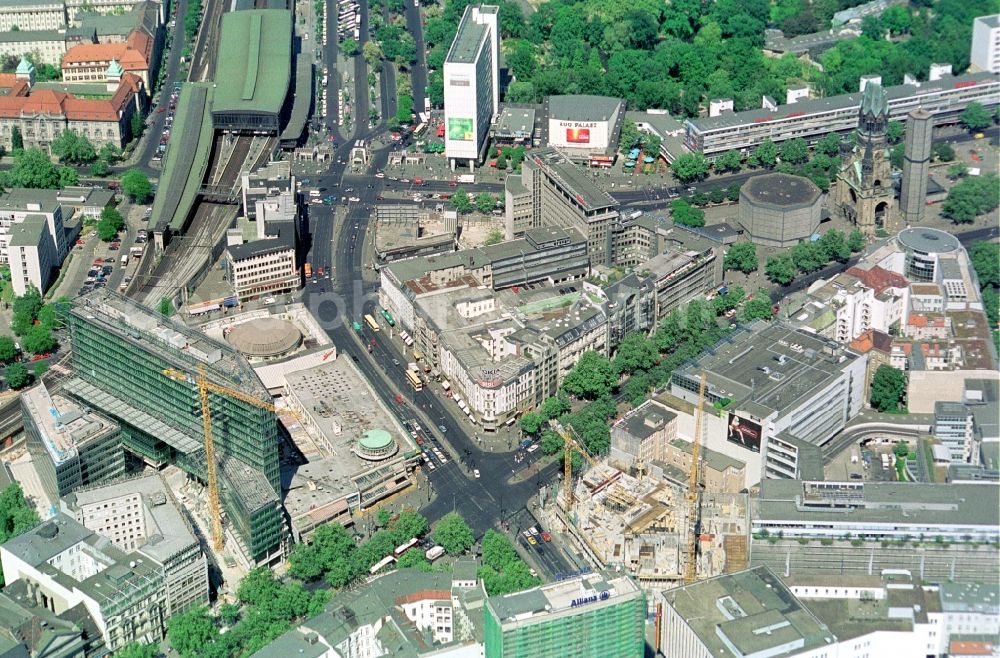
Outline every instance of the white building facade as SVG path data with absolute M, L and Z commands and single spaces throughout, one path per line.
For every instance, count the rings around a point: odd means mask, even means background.
M 1000 15 L 980 16 L 974 20 L 970 55 L 970 63 L 975 67 L 983 71 L 987 71 L 995 74 L 1000 73 Z
M 468 163 L 470 168 L 478 161 L 485 145 L 492 119 L 499 111 L 499 32 L 498 21 L 499 7 L 493 5 L 467 6 L 444 64 L 445 154 L 453 166 Z

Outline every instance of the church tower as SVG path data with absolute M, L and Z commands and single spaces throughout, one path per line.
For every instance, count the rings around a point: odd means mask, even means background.
M 869 80 L 864 87 L 859 111 L 857 143 L 847 154 L 837 178 L 836 210 L 867 236 L 872 236 L 879 228 L 889 232 L 896 231 L 898 223 L 887 143 L 888 111 L 888 101 L 884 88 L 878 83 Z

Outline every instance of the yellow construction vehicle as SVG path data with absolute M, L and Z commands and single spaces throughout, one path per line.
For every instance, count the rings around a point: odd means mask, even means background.
M 224 545 L 219 497 L 217 467 L 212 430 L 210 401 L 208 393 L 212 392 L 239 400 L 272 412 L 276 411 L 275 406 L 243 392 L 209 382 L 206 376 L 204 366 L 199 366 L 197 375 L 193 377 L 181 371 L 171 368 L 164 369 L 163 374 L 175 380 L 191 383 L 198 387 L 201 407 L 208 486 L 209 506 L 213 549 L 220 552 Z
M 689 473 L 686 497 L 688 516 L 687 522 L 688 526 L 687 559 L 685 565 L 684 579 L 686 584 L 694 583 L 697 575 L 697 545 L 700 521 L 700 447 L 703 413 L 703 407 L 705 400 L 706 376 L 703 372 L 700 381 L 698 402 L 695 408 L 695 427 L 692 442 L 692 459 Z

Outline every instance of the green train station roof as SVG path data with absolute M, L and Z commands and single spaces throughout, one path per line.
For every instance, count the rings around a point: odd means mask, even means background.
M 216 70 L 213 112 L 256 112 L 279 113 L 287 95 L 291 79 L 291 56 L 292 22 L 291 13 L 286 10 L 270 9 L 263 10 L 231 12 L 223 15 Z

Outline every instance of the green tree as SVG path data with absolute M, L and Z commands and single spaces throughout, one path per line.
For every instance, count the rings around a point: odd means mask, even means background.
M 20 151 L 24 149 L 23 137 L 20 129 L 18 126 L 14 126 L 11 131 L 12 149 L 15 151 Z
M 141 112 L 134 112 L 131 117 L 129 126 L 130 130 L 131 140 L 138 140 L 142 135 L 145 128 L 145 124 Z
M 8 336 L 0 336 L 0 363 L 9 363 L 17 358 L 18 351 L 14 340 Z
M 61 187 L 62 178 L 60 174 L 60 169 L 55 166 L 44 152 L 37 148 L 29 148 L 13 152 L 14 166 L 2 176 L 3 186 L 39 189 L 57 189 Z
M 56 341 L 52 334 L 51 330 L 46 327 L 39 324 L 30 327 L 24 334 L 22 338 L 22 343 L 24 350 L 32 354 L 40 354 L 52 352 L 56 345 Z
M 5 370 L 4 376 L 8 386 L 14 390 L 19 390 L 27 386 L 30 382 L 30 374 L 26 367 L 22 363 L 16 362 L 7 366 Z
M 883 12 L 880 18 L 883 27 L 889 30 L 893 36 L 909 33 L 912 23 L 909 8 L 905 6 L 896 5 L 888 8 Z
M 259 567 L 252 570 L 241 580 L 237 589 L 237 597 L 242 604 L 253 606 L 261 605 L 276 598 L 281 587 L 271 570 L 265 567 Z
M 729 201 L 734 202 L 739 201 L 740 195 L 740 189 L 741 189 L 739 184 L 732 184 L 727 188 L 726 193 L 726 197 Z
M 975 270 L 981 287 L 1000 287 L 1000 245 L 994 242 L 979 241 L 973 245 L 970 256 L 972 264 Z
M 905 133 L 905 124 L 901 121 L 895 120 L 891 120 L 888 122 L 886 136 L 890 144 L 895 144 L 901 141 Z
M 639 145 L 640 141 L 640 133 L 634 121 L 630 119 L 625 119 L 622 123 L 622 127 L 620 132 L 619 145 L 622 152 L 626 153 L 633 148 Z
M 820 139 L 815 146 L 816 153 L 822 154 L 832 158 L 838 156 L 840 152 L 840 138 L 836 132 L 830 132 Z
M 828 262 L 823 248 L 816 242 L 805 240 L 795 245 L 790 251 L 789 255 L 797 268 L 802 271 L 808 273 L 818 270 Z
M 491 212 L 495 208 L 496 202 L 496 198 L 491 194 L 487 192 L 481 192 L 476 196 L 475 201 L 476 209 L 481 213 L 486 214 Z
M 107 176 L 110 172 L 110 168 L 107 162 L 102 159 L 98 159 L 91 164 L 90 169 L 91 176 L 100 177 Z
M 740 242 L 730 246 L 726 252 L 723 261 L 725 269 L 739 271 L 748 274 L 757 270 L 759 266 L 758 257 L 756 251 L 756 245 L 750 242 Z
M 13 315 L 12 326 L 13 333 L 18 336 L 24 335 L 34 323 L 44 305 L 39 290 L 30 284 L 23 295 L 15 298 L 12 304 L 12 311 Z
M 479 577 L 483 579 L 485 589 L 490 596 L 515 592 L 533 587 L 540 583 L 537 577 L 531 576 L 528 568 L 518 556 L 509 539 L 504 535 L 492 529 L 486 532 L 482 540 L 483 564 L 479 571 Z
M 618 346 L 612 365 L 617 373 L 632 374 L 638 371 L 643 371 L 652 368 L 658 362 L 658 353 L 654 345 L 641 333 L 636 332 L 626 335 Z
M 907 383 L 905 372 L 891 366 L 883 364 L 879 366 L 872 378 L 870 402 L 875 409 L 881 412 L 893 412 L 899 409 L 905 396 Z
M 555 419 L 560 417 L 569 411 L 571 407 L 569 402 L 564 396 L 551 396 L 542 403 L 540 411 L 546 419 Z
M 102 241 L 109 242 L 115 239 L 124 226 L 124 220 L 121 214 L 114 207 L 107 207 L 102 210 L 100 218 L 97 225 L 98 236 Z
M 120 161 L 122 157 L 121 149 L 110 143 L 106 143 L 99 148 L 98 157 L 99 159 L 109 164 L 114 164 Z
M 238 620 L 240 616 L 239 612 L 240 612 L 239 606 L 228 602 L 222 604 L 219 608 L 219 619 L 227 626 L 233 626 Z
M 155 644 L 149 644 L 138 642 L 131 642 L 114 652 L 114 658 L 156 658 L 159 654 L 159 647 Z
M 698 208 L 693 208 L 686 199 L 676 199 L 670 203 L 671 215 L 673 222 L 682 225 L 692 227 L 705 226 L 704 211 Z
M 804 138 L 794 138 L 785 141 L 781 144 L 780 151 L 781 161 L 793 164 L 801 164 L 807 162 L 809 155 L 808 144 Z
M 555 454 L 563 449 L 564 441 L 560 435 L 554 431 L 550 430 L 545 430 L 540 437 L 540 444 L 542 452 L 547 455 Z
M 784 285 L 788 285 L 795 277 L 797 272 L 795 264 L 790 256 L 782 254 L 772 256 L 768 258 L 765 268 L 765 274 L 770 281 Z
M 219 637 L 218 631 L 206 608 L 202 606 L 171 617 L 167 622 L 168 631 L 167 636 L 171 646 L 175 650 L 184 658 L 193 658 L 199 656 L 204 647 L 217 641 Z
M 504 237 L 504 232 L 499 229 L 492 229 L 484 241 L 484 245 L 492 245 L 497 244 L 503 241 Z
M 575 365 L 566 376 L 562 385 L 562 390 L 568 394 L 580 398 L 595 399 L 610 392 L 617 383 L 617 378 L 614 368 L 609 360 L 598 352 L 588 351 L 583 353 Z
M 969 172 L 968 166 L 963 162 L 958 162 L 949 166 L 946 171 L 948 179 L 954 180 L 966 177 Z
M 474 207 L 469 195 L 463 188 L 459 187 L 452 195 L 449 200 L 450 204 L 454 207 L 459 214 L 466 214 L 471 213 Z
M 716 296 L 712 301 L 712 306 L 716 315 L 721 315 L 736 308 L 742 303 L 746 296 L 745 290 L 740 286 L 730 286 L 727 291 Z
M 772 307 L 765 291 L 759 291 L 757 295 L 751 300 L 745 303 L 741 312 L 740 319 L 744 322 L 751 322 L 757 320 L 768 320 L 772 319 Z
M 169 316 L 173 314 L 174 310 L 173 304 L 170 298 L 163 297 L 160 301 L 157 309 L 160 314 L 165 316 Z
M 1000 179 L 995 173 L 981 176 L 966 178 L 951 188 L 945 201 L 942 206 L 942 215 L 950 219 L 956 224 L 973 222 L 977 216 L 992 212 L 1000 205 Z
M 710 165 L 707 159 L 703 155 L 696 153 L 685 153 L 674 160 L 671 166 L 675 177 L 680 181 L 686 183 L 703 179 L 708 173 Z
M 884 29 L 878 17 L 873 15 L 869 15 L 864 17 L 861 22 L 861 26 L 862 36 L 866 37 L 871 40 L 876 41 L 881 39 L 884 33 Z
M 836 229 L 831 229 L 822 235 L 818 244 L 827 262 L 828 261 L 836 260 L 842 262 L 846 262 L 849 258 L 851 254 L 851 250 L 843 233 Z
M 32 369 L 35 379 L 41 379 L 49 369 L 49 364 L 44 361 L 36 361 Z
M 345 56 L 350 57 L 357 55 L 360 51 L 360 47 L 357 41 L 352 38 L 346 38 L 341 45 L 341 49 Z
M 983 105 L 977 102 L 970 102 L 960 115 L 960 121 L 969 131 L 977 131 L 982 130 L 988 127 L 992 124 L 992 114 L 984 108 Z
M 749 163 L 755 166 L 761 166 L 767 168 L 773 168 L 777 162 L 778 152 L 778 147 L 770 139 L 766 139 L 755 148 L 748 160 Z
M 475 540 L 471 529 L 462 516 L 455 512 L 451 512 L 443 517 L 436 525 L 431 536 L 435 543 L 443 547 L 448 554 L 455 556 L 463 554 L 471 548 Z
M 148 177 L 141 171 L 137 169 L 128 169 L 121 178 L 121 187 L 124 193 L 135 203 L 146 203 L 152 196 L 152 186 Z
M 731 172 L 739 172 L 742 166 L 742 158 L 741 154 L 738 150 L 732 149 L 725 152 L 716 159 L 714 165 L 716 172 L 720 173 Z
M 542 414 L 537 412 L 526 412 L 520 417 L 519 424 L 521 430 L 527 434 L 534 435 L 538 433 L 542 428 L 546 420 Z
M 932 155 L 938 160 L 942 162 L 949 162 L 954 160 L 956 156 L 954 149 L 949 144 L 943 143 L 937 143 L 932 146 Z
M 430 562 L 425 556 L 424 552 L 415 549 L 408 551 L 398 558 L 396 564 L 396 568 L 402 569 L 407 568 L 416 568 L 425 571 L 431 571 L 433 568 Z
M 903 161 L 905 153 L 905 145 L 902 143 L 897 143 L 889 149 L 889 158 L 890 164 L 893 169 L 900 170 L 903 165 Z
M 622 392 L 626 400 L 634 407 L 640 405 L 645 399 L 651 387 L 651 380 L 649 375 L 645 372 L 637 372 L 628 379 L 623 387 Z
M 376 68 L 382 59 L 383 55 L 380 45 L 374 41 L 366 41 L 362 49 L 363 56 L 369 67 Z M 370 82 L 371 87 L 375 85 Z
M 847 242 L 849 248 L 852 253 L 856 253 L 861 251 L 864 249 L 866 242 L 864 235 L 860 230 L 855 229 L 848 235 Z
M 35 527 L 40 521 L 38 514 L 27 502 L 20 484 L 15 482 L 6 486 L 0 493 L 0 545 L 13 538 L 22 534 Z M 0 571 L 0 587 L 4 584 L 2 571 Z
M 71 130 L 66 130 L 51 143 L 51 151 L 63 162 L 75 164 L 86 164 L 94 161 L 97 157 L 96 149 L 86 136 L 77 133 Z

